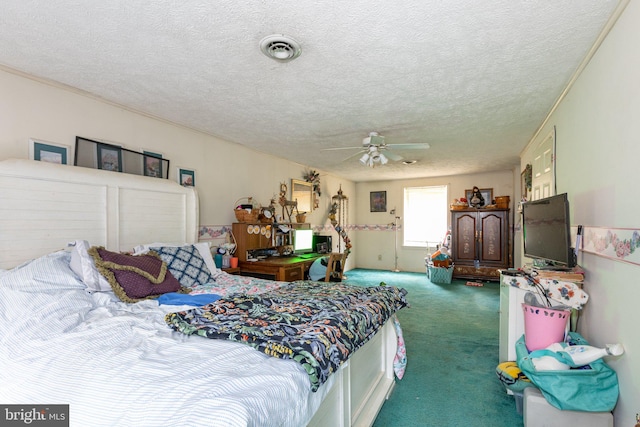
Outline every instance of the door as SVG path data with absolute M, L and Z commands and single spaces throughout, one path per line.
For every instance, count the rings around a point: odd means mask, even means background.
M 452 230 L 453 244 L 453 258 L 455 263 L 473 264 L 477 257 L 477 241 L 476 237 L 477 223 L 477 216 L 476 212 L 453 212 Z
M 479 229 L 480 255 L 479 259 L 481 265 L 486 265 L 505 266 L 505 262 L 507 258 L 507 250 L 508 246 L 506 240 L 506 233 L 504 232 L 507 226 L 506 221 L 507 211 L 499 211 L 495 212 L 479 212 L 480 220 Z
M 553 170 L 555 158 L 555 128 L 542 142 L 534 152 L 532 175 L 532 193 L 531 200 L 536 200 L 554 195 L 554 175 Z

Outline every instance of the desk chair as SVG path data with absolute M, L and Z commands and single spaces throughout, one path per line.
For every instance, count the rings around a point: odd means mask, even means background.
M 327 265 L 325 279 L 326 282 L 342 282 L 343 276 L 344 268 L 347 256 L 347 253 L 331 253 Z

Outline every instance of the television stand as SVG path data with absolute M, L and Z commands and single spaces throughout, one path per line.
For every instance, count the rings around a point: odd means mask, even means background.
M 564 266 L 548 266 L 550 265 L 542 266 L 535 266 L 534 264 L 534 269 L 538 270 L 547 271 L 564 271 L 568 272 L 569 271 L 573 271 L 573 268 Z
M 552 261 L 543 260 L 534 260 L 532 264 L 532 268 L 536 270 L 551 271 L 572 271 L 574 267 L 568 267 L 567 265 L 556 263 Z

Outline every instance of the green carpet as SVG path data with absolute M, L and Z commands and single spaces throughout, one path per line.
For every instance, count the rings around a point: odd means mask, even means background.
M 466 280 L 455 280 L 450 284 L 434 284 L 429 281 L 426 274 L 355 269 L 347 272 L 346 283 L 365 286 L 374 286 L 384 282 L 388 285 L 406 288 L 408 292 L 408 300 L 411 306 L 400 311 L 398 317 L 402 326 L 407 350 L 407 368 L 403 379 L 397 382 L 394 391 L 382 408 L 374 424 L 375 427 L 445 426 L 516 427 L 523 425 L 522 416 L 518 414 L 513 396 L 509 396 L 495 374 L 495 369 L 498 364 L 499 300 L 499 284 L 495 282 L 484 282 L 482 287 L 466 286 Z

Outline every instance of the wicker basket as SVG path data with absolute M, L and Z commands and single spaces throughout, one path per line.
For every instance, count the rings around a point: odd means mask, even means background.
M 253 209 L 249 211 L 245 209 L 235 209 L 234 211 L 236 218 L 238 222 L 254 222 L 258 221 L 259 209 Z
M 451 204 L 450 206 L 450 210 L 462 210 L 467 209 L 470 207 L 467 205 L 459 205 Z

